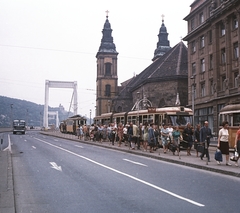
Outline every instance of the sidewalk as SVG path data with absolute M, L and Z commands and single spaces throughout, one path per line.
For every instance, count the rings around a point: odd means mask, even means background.
M 225 155 L 223 155 L 223 161 L 220 166 L 217 163 L 214 158 L 215 153 L 216 149 L 216 146 L 210 146 L 209 149 L 210 158 L 210 162 L 207 162 L 206 156 L 202 161 L 200 157 L 196 157 L 195 149 L 191 151 L 192 156 L 187 156 L 187 154 L 185 150 L 181 150 L 180 153 L 180 159 L 178 155 L 173 155 L 171 151 L 165 154 L 163 153 L 163 149 L 159 149 L 153 153 L 145 152 L 144 151 L 135 149 L 136 150 L 129 149 L 129 147 L 124 145 L 124 142 L 120 148 L 117 143 L 113 146 L 108 142 L 101 142 L 103 143 L 96 142 L 79 140 L 76 136 L 67 134 L 63 134 L 60 132 L 56 131 L 49 131 L 45 132 L 40 132 L 43 134 L 57 137 L 61 138 L 65 138 L 71 140 L 78 141 L 83 143 L 90 144 L 116 150 L 130 153 L 143 156 L 152 158 L 169 162 L 182 165 L 196 168 L 214 172 L 222 174 L 229 175 L 237 177 L 240 177 L 240 159 L 239 162 L 239 167 L 235 167 L 234 162 L 229 162 L 233 165 L 231 166 L 226 166 Z
M 0 151 L 0 212 L 5 213 L 15 213 L 14 193 L 13 188 L 13 181 L 12 166 L 12 162 L 11 153 L 8 151 Z

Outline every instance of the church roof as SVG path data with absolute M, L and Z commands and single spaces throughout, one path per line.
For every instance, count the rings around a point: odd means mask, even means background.
M 162 24 L 159 31 L 158 38 L 157 48 L 155 49 L 154 54 L 153 61 L 162 56 L 168 51 L 171 49 L 169 39 L 168 41 L 168 36 L 167 29 L 164 23 L 164 19 L 162 19 Z M 164 17 L 164 15 L 161 16 Z
M 131 86 L 133 89 L 141 86 L 145 84 L 145 83 L 157 81 L 163 81 L 169 79 L 183 78 L 187 78 L 188 74 L 188 68 L 187 59 L 188 55 L 187 52 L 187 48 L 183 42 L 182 41 L 176 45 L 161 57 L 157 59 L 138 75 L 134 79 L 131 83 Z
M 118 54 L 116 50 L 116 47 L 114 43 L 113 42 L 112 32 L 111 25 L 108 19 L 108 16 L 106 16 L 106 20 L 104 24 L 104 27 L 102 31 L 103 36 L 102 37 L 100 46 L 97 54 L 102 53 L 114 53 Z

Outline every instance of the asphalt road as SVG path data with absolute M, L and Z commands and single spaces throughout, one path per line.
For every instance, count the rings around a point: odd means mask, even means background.
M 10 134 L 10 138 L 12 145 L 12 152 L 15 200 L 16 206 L 16 212 L 51 213 L 78 213 L 135 212 L 155 212 L 174 213 L 182 212 L 186 213 L 191 212 L 199 213 L 206 212 L 216 213 L 227 212 L 239 212 L 240 204 L 238 196 L 240 188 L 240 179 L 206 171 L 182 166 L 148 158 L 89 145 L 63 139 L 40 135 L 37 131 L 29 132 L 25 135 L 14 135 Z

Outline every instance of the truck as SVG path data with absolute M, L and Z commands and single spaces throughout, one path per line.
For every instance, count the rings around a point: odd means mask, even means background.
M 26 127 L 26 123 L 25 120 L 14 120 L 13 123 L 13 134 L 16 134 L 18 132 L 24 134 L 25 134 Z

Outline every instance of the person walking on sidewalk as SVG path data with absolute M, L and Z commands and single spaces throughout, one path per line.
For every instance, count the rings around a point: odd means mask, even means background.
M 155 147 L 156 143 L 156 139 L 154 133 L 154 125 L 155 124 L 151 123 L 149 128 L 148 131 L 148 144 L 150 147 L 150 153 L 153 153 L 153 148 Z
M 237 161 L 235 162 L 235 166 L 238 166 L 238 162 L 240 155 L 240 126 L 239 124 L 239 128 L 236 134 L 235 141 L 235 146 L 234 146 L 238 153 Z
M 185 129 L 184 129 L 182 134 L 183 136 L 183 140 L 187 142 L 187 155 L 190 156 L 191 154 L 191 150 L 193 141 L 193 137 L 194 129 L 192 128 L 190 123 L 187 123 L 187 125 Z
M 198 157 L 198 148 L 200 140 L 200 133 L 201 127 L 199 123 L 198 125 L 197 123 L 196 128 L 194 132 L 194 148 L 196 151 L 196 157 Z
M 166 124 L 163 124 L 163 126 L 161 130 L 161 139 L 163 147 L 164 153 L 165 154 L 167 150 L 168 146 L 169 131 Z
M 227 166 L 231 166 L 231 164 L 229 162 L 229 143 L 228 139 L 229 137 L 228 126 L 228 122 L 226 121 L 225 120 L 222 124 L 222 130 L 221 128 L 219 132 L 218 143 L 218 147 L 221 151 L 223 155 L 224 153 L 226 156 L 226 164 Z M 221 162 L 217 161 L 218 164 L 221 164 L 219 163 Z
M 203 151 L 201 155 L 200 156 L 200 157 L 202 161 L 204 156 L 206 153 L 206 158 L 207 156 L 209 163 L 210 161 L 209 152 L 208 150 L 210 142 L 210 138 L 212 137 L 212 133 L 210 128 L 208 126 L 208 121 L 205 121 L 203 126 L 200 131 L 200 142 L 202 143 L 203 147 Z

